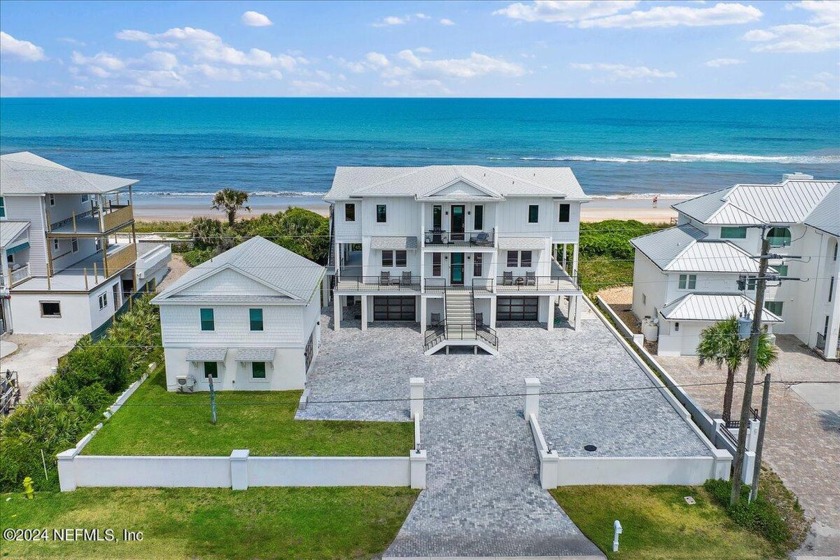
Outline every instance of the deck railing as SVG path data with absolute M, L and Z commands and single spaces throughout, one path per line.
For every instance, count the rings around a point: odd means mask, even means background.
M 10 270 L 10 283 L 12 287 L 17 284 L 24 281 L 29 278 L 31 275 L 29 263 L 15 270 Z
M 107 253 L 104 260 L 105 264 L 105 276 L 109 277 L 119 271 L 135 262 L 137 258 L 136 245 L 131 243 L 111 253 Z
M 409 279 L 403 279 L 402 276 L 390 276 L 386 278 L 379 276 L 353 276 L 347 277 L 339 275 L 337 281 L 337 289 L 342 290 L 377 291 L 388 291 L 401 290 L 420 291 L 420 276 L 413 276 Z
M 494 247 L 494 232 L 491 230 L 487 231 L 483 230 L 472 231 L 454 232 L 450 230 L 437 229 L 427 230 L 424 234 L 425 246 L 445 246 L 449 245 L 460 246 L 490 247 Z
M 510 276 L 500 276 L 496 278 L 496 284 L 497 292 L 520 291 L 543 291 L 577 289 L 578 287 L 573 276 L 542 276 L 512 275 Z
M 111 211 L 103 215 L 103 231 L 109 231 L 119 226 L 127 223 L 133 220 L 133 207 L 130 205 L 119 206 L 115 205 L 110 205 Z

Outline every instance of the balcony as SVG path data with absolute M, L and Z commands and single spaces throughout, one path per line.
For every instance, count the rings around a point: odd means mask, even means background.
M 80 213 L 74 213 L 68 218 L 51 224 L 49 232 L 53 234 L 95 234 L 107 232 L 129 223 L 133 220 L 133 207 L 129 205 L 109 205 L 104 212 L 100 224 L 100 210 L 96 208 Z
M 134 263 L 137 258 L 136 244 L 130 243 L 120 247 L 117 249 L 106 253 L 104 260 L 105 275 L 109 277 Z
M 495 231 L 473 231 L 455 232 L 439 229 L 425 231 L 424 236 L 425 246 L 452 247 L 486 247 L 490 248 L 494 247 L 495 241 Z
M 420 289 L 420 277 L 409 274 L 396 276 L 383 274 L 379 276 L 361 276 L 342 274 L 337 278 L 336 291 L 344 293 L 351 292 L 396 292 L 419 293 Z
M 494 278 L 475 278 L 470 282 L 462 284 L 453 284 L 443 277 L 426 277 L 424 280 L 424 288 L 427 293 L 441 292 L 449 290 L 471 290 L 478 293 L 482 292 L 487 293 L 493 293 L 494 282 Z
M 511 271 L 507 271 L 501 276 L 496 278 L 496 293 L 527 292 L 547 292 L 551 293 L 564 292 L 580 292 L 577 278 L 569 275 L 556 260 L 552 258 L 551 263 L 551 276 L 539 276 L 527 272 L 523 275 L 515 274 Z
M 16 286 L 16 290 L 21 292 L 32 291 L 39 291 L 88 292 L 98 287 L 126 267 L 132 265 L 135 261 L 137 252 L 136 245 L 131 243 L 123 243 L 109 246 L 106 253 L 98 252 L 46 277 L 30 277 Z
M 12 287 L 30 278 L 31 276 L 30 267 L 28 263 L 18 268 L 10 271 L 10 283 Z

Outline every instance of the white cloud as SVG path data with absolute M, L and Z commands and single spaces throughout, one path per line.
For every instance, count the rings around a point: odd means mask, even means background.
M 765 30 L 751 30 L 744 35 L 743 39 L 750 42 L 761 43 L 754 46 L 751 50 L 755 52 L 804 53 L 814 53 L 835 50 L 840 48 L 840 23 L 821 26 L 813 26 L 805 24 L 792 24 L 775 26 Z
M 784 92 L 789 96 L 795 96 L 808 98 L 821 97 L 836 97 L 840 92 L 840 82 L 835 74 L 828 72 L 821 72 L 807 78 L 800 78 L 796 76 L 790 76 L 785 83 L 780 84 L 779 89 Z
M 442 77 L 470 78 L 490 74 L 496 74 L 504 76 L 520 76 L 526 73 L 524 68 L 520 65 L 479 53 L 473 52 L 468 58 L 458 59 L 421 59 L 410 49 L 399 52 L 398 57 L 407 63 L 414 74 L 429 77 Z
M 241 17 L 241 21 L 244 25 L 254 27 L 264 27 L 273 25 L 273 22 L 265 15 L 255 11 L 245 11 Z
M 20 40 L 4 32 L 0 31 L 0 55 L 11 56 L 23 60 L 33 62 L 47 60 L 43 48 L 36 45 L 30 41 Z
M 274 55 L 262 49 L 252 48 L 247 51 L 239 50 L 225 43 L 218 35 L 202 29 L 186 27 L 170 29 L 163 33 L 153 34 L 136 30 L 123 30 L 116 34 L 117 38 L 128 41 L 143 42 L 152 48 L 184 51 L 197 63 L 207 63 L 266 68 L 281 68 L 288 71 L 293 70 L 298 64 L 306 59 L 285 54 Z
M 404 25 L 414 21 L 428 20 L 432 18 L 425 13 L 417 13 L 413 14 L 409 14 L 401 16 L 387 16 L 371 24 L 374 27 L 387 27 Z
M 448 18 L 441 18 L 439 21 L 440 24 L 446 26 L 451 26 L 456 25 L 454 21 Z
M 621 64 L 595 63 L 573 63 L 569 66 L 574 69 L 590 72 L 596 72 L 602 75 L 604 79 L 609 81 L 624 80 L 644 80 L 657 79 L 676 78 L 677 74 L 672 71 L 665 71 L 645 66 L 629 66 Z
M 727 66 L 738 65 L 745 63 L 745 61 L 741 59 L 729 58 L 717 58 L 705 62 L 704 66 L 716 68 Z
M 376 52 L 368 52 L 365 57 L 366 61 L 375 67 L 383 68 L 389 66 L 390 63 L 387 57 L 383 54 Z
M 313 81 L 293 80 L 291 83 L 292 88 L 296 90 L 297 92 L 305 95 L 316 94 L 342 94 L 347 93 L 350 91 L 343 86 L 337 86 L 317 81 Z
M 427 15 L 423 13 L 416 13 L 415 16 L 416 19 L 425 20 L 430 19 L 430 16 Z
M 801 8 L 812 13 L 812 17 L 810 21 L 813 23 L 832 23 L 840 21 L 840 3 L 833 1 L 820 0 L 822 1 L 807 0 L 786 5 L 789 9 Z
M 710 7 L 696 7 L 680 5 L 656 5 L 649 9 L 626 11 L 635 7 L 639 2 L 607 1 L 602 2 L 588 1 L 538 1 L 529 4 L 515 3 L 493 13 L 522 21 L 562 23 L 582 28 L 642 28 L 686 26 L 691 27 L 741 24 L 759 20 L 762 16 L 762 12 L 753 6 L 736 3 L 718 3 Z

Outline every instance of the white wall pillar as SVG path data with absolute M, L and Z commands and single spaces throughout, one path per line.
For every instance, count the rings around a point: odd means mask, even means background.
M 427 450 L 410 451 L 410 485 L 412 489 L 426 489 L 426 476 L 427 454 Z
M 546 299 L 548 300 L 547 321 L 547 330 L 550 331 L 554 330 L 554 296 L 550 296 Z
M 424 401 L 424 389 L 425 383 L 424 378 L 412 377 L 410 380 L 410 416 L 413 420 L 416 417 L 423 419 Z
M 750 451 L 756 451 L 760 424 L 760 420 L 749 420 L 749 424 L 746 445 L 746 449 Z
M 368 296 L 363 295 L 361 298 L 361 330 L 366 332 L 368 325 Z
M 714 460 L 714 469 L 712 475 L 714 479 L 723 480 L 729 480 L 731 477 L 731 470 L 733 459 L 732 455 L 727 450 L 720 449 L 713 450 L 715 459 Z
M 539 414 L 539 398 L 541 385 L 538 378 L 525 378 L 525 395 L 524 417 L 529 420 L 531 414 L 538 418 Z
M 78 450 L 74 448 L 62 452 L 57 455 L 58 477 L 59 475 L 60 490 L 63 492 L 75 491 L 77 487 L 75 473 L 74 460 Z
M 231 481 L 231 486 L 232 490 L 247 490 L 249 485 L 247 463 L 249 455 L 249 450 L 232 450 L 230 457 Z
M 575 243 L 573 246 L 572 275 L 576 277 L 578 272 L 578 267 L 579 247 L 579 243 Z M 576 282 L 578 280 L 575 278 Z
M 580 329 L 581 315 L 581 296 L 574 296 L 574 322 L 573 324 L 576 331 Z
M 330 298 L 330 282 L 331 276 L 325 276 L 322 280 L 321 306 L 328 305 Z
M 490 310 L 489 325 L 491 329 L 496 329 L 497 300 L 494 296 L 490 301 Z
M 567 244 L 565 243 L 563 244 L 562 255 L 562 267 L 565 271 L 566 270 L 567 262 Z
M 427 298 L 421 295 L 420 298 L 420 327 L 421 333 L 425 333 L 427 326 Z
M 756 456 L 755 452 L 751 451 L 746 451 L 744 458 L 742 474 L 742 482 L 747 485 L 751 485 L 753 481 L 754 470 L 755 466 Z
M 542 451 L 540 455 L 540 478 L 541 488 L 548 490 L 557 488 L 559 481 L 559 456 L 557 452 L 553 450 L 549 452 Z
M 340 331 L 340 326 L 342 311 L 342 304 L 343 296 L 335 296 L 333 301 L 334 323 L 334 331 Z

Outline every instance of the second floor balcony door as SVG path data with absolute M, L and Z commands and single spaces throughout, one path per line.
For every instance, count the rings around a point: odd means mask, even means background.
M 451 239 L 454 241 L 463 241 L 465 237 L 464 235 L 465 229 L 465 205 L 453 205 L 451 208 L 452 213 L 451 224 Z
M 450 281 L 452 285 L 464 285 L 464 253 L 452 253 L 451 258 L 451 272 Z

